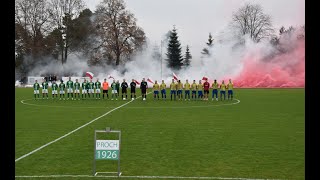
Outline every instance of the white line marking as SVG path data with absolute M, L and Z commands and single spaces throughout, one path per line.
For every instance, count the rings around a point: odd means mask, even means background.
M 196 106 L 171 106 L 173 107 L 167 106 L 155 106 L 151 107 L 145 106 L 125 107 L 123 108 L 128 109 L 137 109 L 141 108 L 158 109 L 174 109 L 179 108 L 183 109 L 190 108 L 195 108 L 212 107 L 217 106 L 234 105 L 240 103 L 240 100 L 234 98 L 237 102 L 226 104 L 220 104 L 210 105 L 202 106 L 204 105 Z M 86 107 L 82 106 L 56 106 L 46 105 L 42 105 L 27 103 L 24 101 L 33 100 L 31 99 L 25 99 L 27 100 L 22 100 L 20 101 L 22 104 L 36 106 L 55 107 L 78 108 L 114 108 L 112 107 L 90 106 Z M 185 101 L 188 102 L 190 101 Z
M 64 135 L 44 145 L 24 155 L 16 159 L 15 162 L 16 162 L 36 152 L 47 146 L 64 138 L 75 132 L 84 127 L 101 118 L 122 107 L 134 101 L 135 100 L 130 100 L 130 101 L 119 106 L 113 109 L 98 117 L 83 125 Z M 142 96 L 137 97 L 139 98 Z
M 233 99 L 237 101 L 236 102 L 227 104 L 222 104 L 208 105 L 202 106 L 204 105 L 196 106 L 171 106 L 173 107 L 167 106 L 168 107 L 164 106 L 159 106 L 145 107 L 139 106 L 141 107 L 137 106 L 139 107 L 125 107 L 125 109 L 126 109 L 133 108 L 131 109 L 140 108 L 150 108 L 155 109 L 159 108 L 160 110 L 160 108 L 165 109 L 170 109 L 179 108 L 183 109 L 188 108 L 198 108 L 202 107 L 200 108 L 206 107 L 221 106 L 230 105 L 234 105 L 240 103 L 240 100 L 239 99 L 235 99 L 235 98 Z
M 120 176 L 120 178 L 127 178 L 146 179 L 211 179 L 230 180 L 282 180 L 280 179 L 265 179 L 257 178 L 259 179 L 249 178 L 241 178 L 223 177 L 192 177 L 174 176 Z M 17 178 L 56 178 L 71 177 L 96 178 L 118 178 L 118 176 L 101 176 L 83 175 L 36 175 L 32 176 L 14 176 Z
M 86 106 L 56 106 L 52 105 L 54 106 L 48 105 L 41 105 L 37 104 L 27 103 L 24 101 L 34 100 L 32 99 L 27 99 L 19 101 L 22 103 L 22 104 L 34 106 L 47 107 L 56 107 L 71 108 L 114 108 L 112 107 L 103 107 L 99 106 L 101 107 Z M 39 101 L 41 101 L 40 99 Z M 77 102 L 76 100 L 75 102 Z

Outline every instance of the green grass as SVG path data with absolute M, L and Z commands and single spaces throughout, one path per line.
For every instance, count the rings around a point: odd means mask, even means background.
M 305 89 L 235 89 L 235 98 L 240 100 L 240 103 L 232 105 L 223 105 L 237 102 L 236 100 L 230 101 L 154 101 L 150 93 L 146 101 L 138 99 L 121 108 L 116 110 L 66 137 L 15 163 L 15 176 L 34 175 L 53 175 L 58 174 L 91 175 L 93 166 L 94 130 L 100 130 L 106 127 L 121 130 L 122 134 L 121 151 L 121 170 L 123 176 L 175 176 L 192 177 L 196 176 L 241 178 L 290 179 L 304 179 L 305 171 L 305 151 L 304 147 L 305 139 L 305 125 L 304 121 L 305 113 Z M 15 153 L 16 159 L 96 118 L 128 101 L 86 100 L 75 101 L 44 100 L 33 100 L 33 91 L 29 88 L 16 88 Z M 116 161 L 101 161 L 97 162 L 97 171 L 116 171 Z

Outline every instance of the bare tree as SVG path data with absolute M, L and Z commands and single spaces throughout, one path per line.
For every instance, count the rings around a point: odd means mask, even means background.
M 59 29 L 61 33 L 60 49 L 61 57 L 61 61 L 62 63 L 66 63 L 68 55 L 70 54 L 69 49 L 70 45 L 72 42 L 71 37 L 70 39 L 69 29 L 72 23 L 71 23 L 73 19 L 77 18 L 82 10 L 83 10 L 85 6 L 83 0 L 50 0 L 50 8 L 51 6 L 50 14 L 52 26 Z
M 49 12 L 48 6 L 45 0 L 19 0 L 15 2 L 15 19 L 16 27 L 21 27 L 16 29 L 16 33 L 21 34 L 18 37 L 22 39 L 24 46 L 25 44 L 26 53 L 30 53 L 32 56 L 37 57 L 42 51 L 43 45 L 43 38 L 51 29 L 51 28 L 48 22 L 49 18 Z
M 119 65 L 123 61 L 128 58 L 131 54 L 141 49 L 141 48 L 145 42 L 145 33 L 141 28 L 136 25 L 136 19 L 133 14 L 128 11 L 123 0 L 104 0 L 97 6 L 96 13 L 96 18 L 94 23 L 97 28 L 97 32 L 101 40 L 96 48 L 98 50 L 103 53 L 103 57 L 106 57 L 110 60 L 115 61 L 115 65 Z
M 232 23 L 232 25 L 238 33 L 240 35 L 249 35 L 252 40 L 258 43 L 261 39 L 269 37 L 272 35 L 273 31 L 271 20 L 270 16 L 264 13 L 262 7 L 258 4 L 253 4 L 247 3 L 249 4 L 246 4 L 233 14 Z

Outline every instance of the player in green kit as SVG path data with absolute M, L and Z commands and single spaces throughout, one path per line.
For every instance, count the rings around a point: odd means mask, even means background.
M 91 78 L 90 81 L 87 85 L 88 85 L 88 91 L 89 89 L 88 93 L 89 99 L 90 97 L 90 95 L 92 95 L 91 98 L 94 98 L 94 85 L 95 87 L 94 81 L 93 83 Z
M 187 99 L 187 95 L 188 97 L 189 102 L 190 100 L 190 84 L 188 83 L 188 79 L 187 79 L 185 84 L 184 84 L 185 98 L 185 102 Z
M 120 84 L 118 79 L 116 82 L 117 95 L 121 96 L 120 95 Z
M 73 101 L 73 81 L 72 81 L 70 76 L 69 79 L 66 83 L 67 91 L 68 95 L 67 93 L 68 97 L 67 95 L 67 101 L 69 98 L 71 93 L 71 97 Z
M 229 82 L 227 86 L 228 92 L 228 101 L 230 98 L 230 96 L 232 101 L 233 99 L 233 82 L 232 84 L 231 79 L 229 79 Z
M 164 99 L 166 99 L 166 83 L 165 85 L 164 80 L 162 80 L 162 82 L 160 86 L 162 99 L 166 100 Z
M 84 97 L 84 95 L 86 99 L 86 95 L 88 94 L 88 88 L 87 90 L 88 85 L 86 84 L 88 84 L 86 80 L 85 78 L 84 81 L 82 84 L 82 100 Z
M 40 86 L 38 82 L 37 81 L 36 79 L 35 82 L 33 86 L 34 92 L 34 97 L 36 101 L 37 97 L 38 97 L 39 100 L 39 92 Z
M 159 101 L 159 95 L 160 87 L 158 83 L 157 84 L 157 80 L 156 80 L 154 86 L 153 84 L 154 98 L 155 101 L 156 97 L 157 97 Z
M 97 80 L 94 85 L 95 85 L 95 87 L 96 99 L 100 99 L 101 87 L 101 81 L 100 83 L 97 77 Z
M 74 84 L 74 100 L 76 100 L 78 94 L 78 100 L 80 100 L 80 86 L 81 86 L 79 82 L 78 83 L 78 79 L 76 79 L 76 82 Z
M 44 99 L 46 97 L 48 100 L 48 82 L 44 79 L 42 83 L 42 99 Z
M 52 90 L 52 99 L 54 99 L 54 95 L 57 99 L 58 90 L 58 86 L 56 82 L 54 81 L 53 81 L 51 86 Z
M 193 80 L 193 82 L 191 86 L 192 92 L 192 99 L 196 100 L 196 99 L 197 95 L 196 97 L 197 91 L 197 87 L 196 80 Z
M 213 87 L 212 94 L 212 100 L 213 102 L 215 95 L 216 97 L 216 101 L 218 101 L 218 89 L 219 85 L 216 80 L 216 78 L 212 84 L 212 89 Z
M 222 94 L 224 96 L 224 100 L 225 100 L 225 96 L 226 86 L 224 83 L 224 80 L 223 80 L 221 85 L 220 86 L 220 98 L 222 101 Z
M 62 79 L 60 85 L 59 83 L 60 95 L 60 101 L 62 96 L 63 96 L 63 100 L 65 100 L 65 95 L 64 97 L 65 91 L 65 87 L 66 87 L 64 83 L 63 84 L 63 80 Z
M 111 99 L 112 101 L 114 97 L 115 97 L 117 101 L 117 84 L 114 79 L 112 85 L 111 83 L 112 93 L 112 99 Z

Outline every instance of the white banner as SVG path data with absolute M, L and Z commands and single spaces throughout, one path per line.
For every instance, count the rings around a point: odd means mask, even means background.
M 96 150 L 119 150 L 119 140 L 96 140 Z
M 44 78 L 45 77 L 40 77 L 30 76 L 29 75 L 27 84 L 32 85 L 36 82 L 34 81 L 37 80 L 39 84 L 41 84 Z

